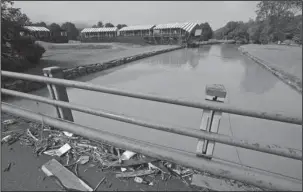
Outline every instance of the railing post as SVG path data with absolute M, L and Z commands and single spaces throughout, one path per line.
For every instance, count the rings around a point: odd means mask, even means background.
M 66 87 L 52 84 L 47 84 L 48 89 L 51 97 L 52 99 L 62 101 L 69 102 L 68 96 L 67 94 Z M 44 76 L 52 78 L 64 78 L 63 70 L 59 67 L 49 67 L 43 69 Z M 56 107 L 58 119 L 59 118 L 73 122 L 74 121 L 71 110 L 67 108 L 57 107 L 57 109 Z
M 202 114 L 202 118 L 200 128 L 201 131 L 205 131 L 214 133 L 218 133 L 219 129 L 220 120 L 222 115 L 222 112 L 212 110 L 208 110 L 204 109 Z M 211 85 L 207 85 L 206 88 L 206 98 L 204 99 L 216 102 L 224 102 L 224 100 L 226 96 L 226 91 L 224 86 L 220 84 L 215 84 Z M 216 142 L 203 139 L 199 139 L 198 142 L 196 151 L 196 155 L 199 156 L 205 157 L 211 159 L 213 155 L 215 144 L 215 143 Z

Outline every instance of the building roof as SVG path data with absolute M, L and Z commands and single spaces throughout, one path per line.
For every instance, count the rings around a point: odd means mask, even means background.
M 143 30 L 150 30 L 156 25 L 138 25 L 134 26 L 129 26 L 121 28 L 119 31 L 128 31 Z
M 50 30 L 45 27 L 30 26 L 24 26 L 24 28 L 30 31 L 43 31 L 50 32 Z
M 188 32 L 191 32 L 195 26 L 196 27 L 199 24 L 197 23 L 192 23 L 186 22 L 188 23 L 175 23 L 163 24 L 155 25 L 157 26 L 153 29 L 171 29 L 180 28 Z
M 117 31 L 117 27 L 111 27 L 107 28 L 84 28 L 81 32 L 81 33 L 90 32 L 112 32 Z

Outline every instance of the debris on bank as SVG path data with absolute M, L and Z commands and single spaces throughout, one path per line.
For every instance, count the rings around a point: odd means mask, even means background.
M 91 168 L 95 168 L 102 171 L 109 170 L 116 174 L 116 179 L 128 181 L 132 180 L 137 183 L 148 186 L 152 186 L 160 180 L 166 182 L 173 178 L 178 179 L 188 186 L 193 186 L 190 184 L 193 175 L 198 175 L 210 176 L 206 173 L 204 173 L 169 162 L 150 157 L 130 151 L 113 147 L 107 144 L 98 141 L 90 140 L 84 138 L 73 134 L 67 134 L 62 131 L 53 128 L 44 124 L 30 123 L 28 128 L 24 128 L 23 133 L 11 129 L 9 133 L 2 131 L 2 144 L 19 141 L 21 145 L 29 146 L 33 148 L 33 153 L 38 156 L 43 155 L 51 156 L 55 158 L 44 164 L 41 168 L 46 175 L 54 178 L 61 187 L 66 190 L 95 191 L 102 184 L 108 183 L 106 178 L 101 179 L 97 186 L 92 188 L 78 177 L 78 166 L 89 164 L 84 172 Z M 110 182 L 107 187 L 110 188 L 112 184 Z M 207 187 L 202 189 L 207 190 Z
M 43 165 L 41 169 L 48 177 L 55 177 L 63 189 L 68 190 L 90 191 L 92 191 L 94 190 L 85 183 L 85 182 L 80 179 L 74 174 L 69 170 L 58 162 L 57 160 L 53 159 Z

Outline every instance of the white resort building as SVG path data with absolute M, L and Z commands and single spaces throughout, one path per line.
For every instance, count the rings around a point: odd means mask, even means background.
M 81 37 L 85 39 L 86 38 L 94 38 L 98 39 L 107 38 L 112 38 L 117 36 L 118 28 L 116 27 L 111 27 L 109 28 L 84 28 L 81 32 Z
M 189 34 L 191 34 L 196 31 L 195 30 L 199 28 L 199 24 L 197 23 L 192 23 L 186 22 L 188 23 L 176 23 L 162 24 L 156 25 L 154 29 L 153 28 L 154 36 L 183 36 Z
M 152 29 L 156 26 L 154 25 L 138 25 L 134 26 L 130 26 L 124 27 L 119 30 L 119 35 L 122 36 L 149 36 L 153 34 L 153 33 Z

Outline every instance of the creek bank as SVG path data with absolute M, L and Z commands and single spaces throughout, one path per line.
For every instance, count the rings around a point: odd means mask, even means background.
M 188 45 L 187 46 L 192 48 L 201 46 L 202 45 L 208 45 L 223 44 L 234 44 L 237 42 L 234 40 L 221 40 L 211 39 L 207 41 L 195 41 L 188 43 Z
M 168 52 L 184 48 L 184 47 L 180 46 L 180 47 L 169 48 L 165 49 L 157 50 L 145 53 L 138 54 L 133 56 L 124 57 L 119 59 L 111 60 L 106 62 L 87 65 L 78 66 L 66 69 L 63 70 L 64 76 L 65 79 L 69 79 L 70 80 L 87 75 L 92 73 L 101 71 L 128 63 L 141 59 Z M 2 88 L 19 91 L 22 92 L 29 92 L 40 89 L 46 86 L 44 83 L 35 82 L 22 80 L 18 80 L 7 78 L 3 81 L 2 86 Z
M 278 52 L 274 54 L 270 51 L 279 48 L 271 47 L 259 47 L 263 50 L 258 52 L 253 49 L 249 46 L 255 46 L 253 45 L 246 46 L 241 46 L 237 49 L 244 55 L 245 55 L 257 63 L 277 77 L 292 88 L 301 94 L 302 94 L 302 80 L 295 75 L 296 74 L 289 72 L 291 71 L 286 71 L 287 67 L 286 65 L 295 62 L 292 62 L 293 58 L 287 57 L 281 57 L 279 62 L 280 64 L 277 63 L 277 57 L 279 57 Z M 291 52 L 291 50 L 282 50 L 287 52 Z M 266 57 L 262 56 L 266 54 Z M 298 65 L 294 67 L 298 68 Z M 303 69 L 301 68 L 300 72 Z M 288 54 L 291 55 L 291 53 Z

